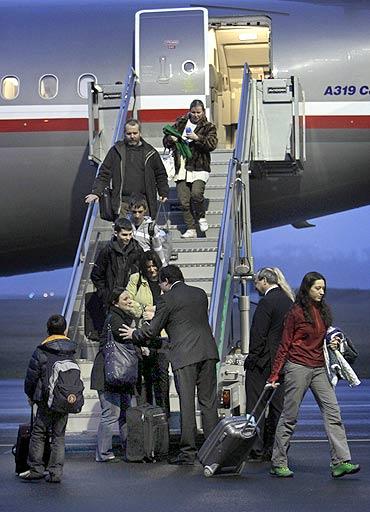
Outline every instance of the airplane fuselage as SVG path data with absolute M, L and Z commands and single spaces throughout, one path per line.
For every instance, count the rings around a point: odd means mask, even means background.
M 127 67 L 134 62 L 134 18 L 136 10 L 153 8 L 152 2 L 103 1 L 98 2 L 70 1 L 47 3 L 18 2 L 17 7 L 11 1 L 1 0 L 2 15 L 0 23 L 2 38 L 0 45 L 3 62 L 0 79 L 15 77 L 19 85 L 19 94 L 13 99 L 0 98 L 1 209 L 0 240 L 0 267 L 2 275 L 62 267 L 72 263 L 85 211 L 84 196 L 89 192 L 96 170 L 87 160 L 87 100 L 79 95 L 82 77 L 94 76 L 99 83 L 113 83 L 124 80 Z M 370 175 L 368 168 L 370 157 L 370 52 L 368 40 L 370 9 L 357 2 L 339 2 L 335 6 L 324 1 L 295 2 L 277 1 L 214 3 L 208 7 L 209 16 L 236 15 L 250 16 L 267 14 L 271 19 L 271 65 L 274 78 L 297 76 L 305 92 L 307 160 L 300 177 L 272 178 L 252 181 L 251 190 L 253 230 L 260 230 L 370 204 Z M 40 79 L 46 75 L 54 76 L 57 81 L 58 92 L 54 99 L 40 98 Z M 157 2 L 154 8 L 189 7 L 190 3 L 177 1 L 167 2 Z M 219 3 L 224 8 L 214 8 Z

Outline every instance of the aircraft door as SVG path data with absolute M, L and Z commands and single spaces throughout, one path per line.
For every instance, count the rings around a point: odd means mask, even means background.
M 182 111 L 187 110 L 191 101 L 196 98 L 202 99 L 208 107 L 209 97 L 208 40 L 208 14 L 206 9 L 200 8 L 188 8 L 184 9 L 147 10 L 136 13 L 135 32 L 135 70 L 139 78 L 137 99 L 140 119 L 144 121 L 171 121 Z

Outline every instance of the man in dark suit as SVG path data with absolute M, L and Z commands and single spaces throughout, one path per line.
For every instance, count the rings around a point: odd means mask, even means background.
M 196 444 L 195 389 L 197 389 L 197 395 L 202 417 L 202 422 L 204 434 L 206 439 L 218 422 L 217 407 L 217 395 L 216 364 L 219 359 L 217 348 L 208 321 L 208 301 L 206 293 L 199 288 L 186 285 L 181 271 L 176 265 L 170 265 L 161 268 L 159 275 L 159 284 L 163 293 L 156 306 L 155 315 L 149 324 L 143 325 L 141 329 L 134 329 L 124 325 L 121 330 L 122 336 L 126 338 L 132 338 L 135 344 L 144 345 L 148 341 L 159 336 L 162 329 L 166 329 L 169 339 L 169 357 L 174 375 L 176 388 L 180 399 L 181 428 L 180 453 L 174 458 L 168 461 L 173 464 L 188 465 L 193 464 L 196 456 Z
M 294 295 L 279 268 L 262 268 L 255 276 L 254 282 L 258 293 L 262 296 L 255 311 L 251 325 L 249 355 L 245 361 L 246 379 L 246 392 L 247 412 L 251 412 L 263 390 L 271 371 L 271 367 L 278 347 L 281 340 L 284 319 L 294 300 Z M 270 404 L 267 420 L 262 419 L 260 426 L 260 436 L 257 440 L 251 453 L 249 459 L 256 461 L 267 461 L 271 459 L 272 450 L 276 428 L 282 410 L 284 390 L 282 384 L 277 390 Z M 257 419 L 267 403 L 268 395 L 261 403 L 255 415 Z

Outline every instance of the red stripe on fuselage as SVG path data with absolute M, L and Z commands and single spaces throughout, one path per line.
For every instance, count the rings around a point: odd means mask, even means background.
M 47 119 L 0 119 L 0 132 L 23 132 L 82 131 L 88 131 L 88 120 L 85 118 L 55 118 Z M 335 116 L 331 115 L 321 116 L 306 116 L 306 129 L 370 129 L 370 116 L 366 115 L 362 116 Z M 142 110 L 138 112 L 138 117 L 141 122 L 171 123 L 178 117 L 188 111 L 180 109 L 172 109 L 170 110 Z
M 370 129 L 370 116 L 362 116 L 358 115 L 350 116 L 342 116 L 328 115 L 324 116 L 320 115 L 321 116 L 306 116 L 306 128 L 309 129 Z
M 88 118 L 55 118 L 47 119 L 22 119 L 0 120 L 0 132 L 39 132 L 48 131 L 46 132 L 55 131 L 84 131 L 88 130 Z
M 182 116 L 189 111 L 186 109 L 168 109 L 164 110 L 152 109 L 147 109 L 143 110 L 138 110 L 138 118 L 142 123 L 149 122 L 154 122 L 173 123 L 178 117 Z

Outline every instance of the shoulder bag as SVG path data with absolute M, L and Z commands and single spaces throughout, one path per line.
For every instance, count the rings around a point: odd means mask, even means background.
M 105 383 L 111 386 L 136 385 L 138 377 L 138 358 L 135 347 L 132 344 L 118 343 L 114 340 L 110 324 L 107 325 L 107 342 L 103 348 L 105 379 Z
M 112 207 L 112 189 L 109 187 L 105 187 L 99 201 L 100 216 L 102 220 L 113 222 L 115 221 L 116 217 Z

